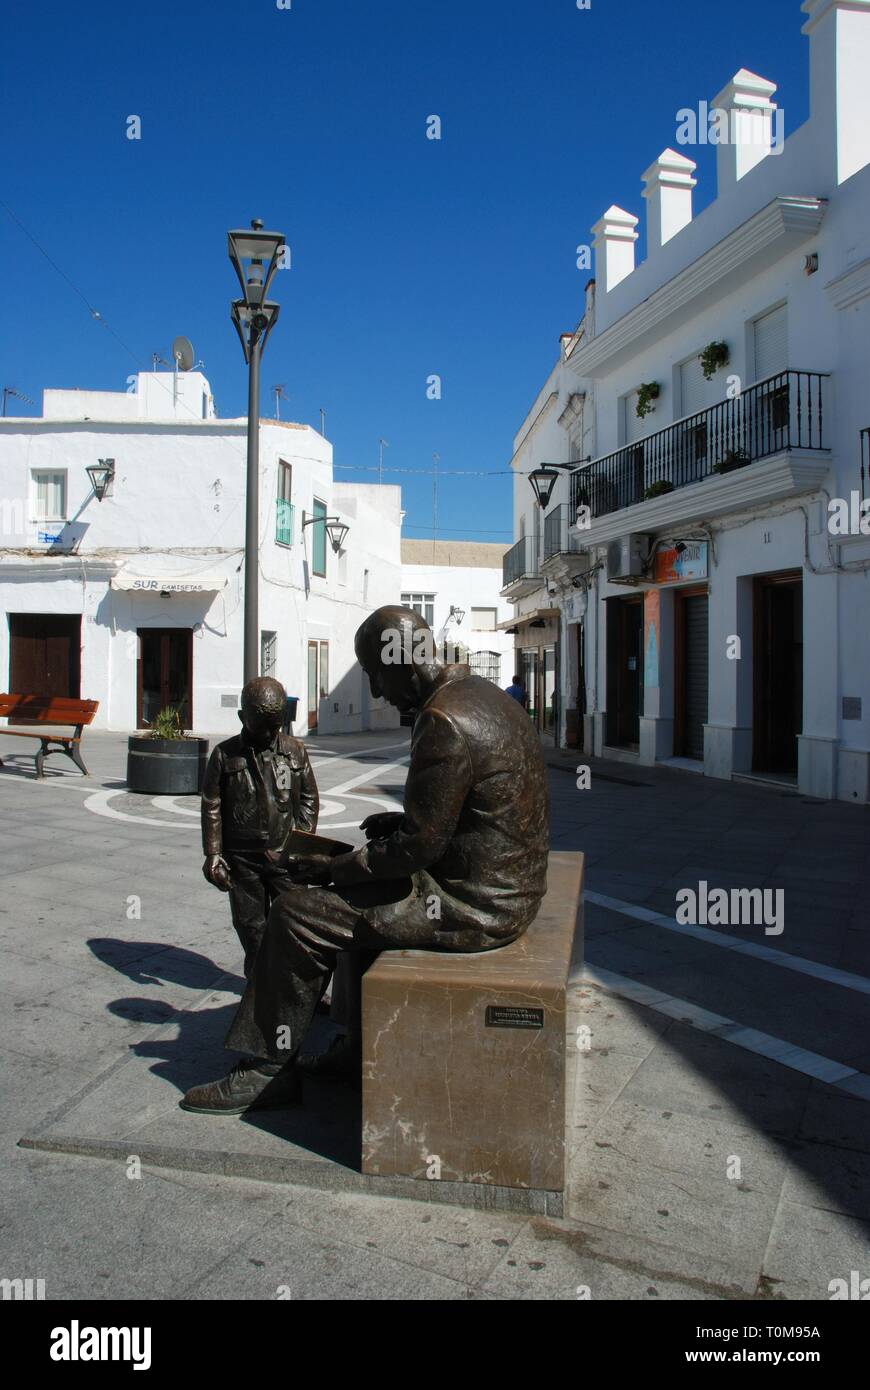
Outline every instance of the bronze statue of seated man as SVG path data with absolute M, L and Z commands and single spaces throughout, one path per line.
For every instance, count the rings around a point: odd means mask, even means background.
M 239 1114 L 248 1109 L 285 1106 L 301 1099 L 300 1050 L 317 1006 L 342 952 L 359 954 L 406 948 L 473 953 L 498 948 L 518 938 L 534 919 L 546 889 L 548 837 L 548 794 L 546 772 L 535 730 L 521 705 L 464 665 L 443 666 L 436 660 L 430 628 L 413 610 L 388 605 L 369 616 L 356 633 L 355 650 L 375 698 L 383 696 L 400 711 L 416 714 L 402 812 L 370 818 L 363 826 L 371 837 L 363 848 L 335 857 L 315 856 L 289 867 L 300 886 L 279 896 L 273 904 L 248 983 L 224 1045 L 249 1055 L 224 1078 L 189 1090 L 181 1103 L 185 1109 L 208 1114 Z M 352 1065 L 359 1066 L 358 1038 L 352 1037 L 346 1047 Z

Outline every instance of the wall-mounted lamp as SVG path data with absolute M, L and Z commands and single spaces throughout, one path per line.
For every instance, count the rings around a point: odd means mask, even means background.
M 100 459 L 97 465 L 90 465 L 85 469 L 91 481 L 94 493 L 100 503 L 109 494 L 115 475 L 115 459 Z
M 338 517 L 311 517 L 303 520 L 301 529 L 314 524 L 324 524 L 326 533 L 330 540 L 334 553 L 338 554 L 342 548 L 346 537 L 349 531 L 349 526 L 341 521 Z
M 451 605 L 449 616 L 455 619 L 457 625 L 461 625 L 462 622 L 465 616 L 465 610 Z
M 584 463 L 590 462 L 591 455 L 583 459 L 571 461 L 567 463 L 543 463 L 528 475 L 529 481 L 535 494 L 538 504 L 544 510 L 549 503 L 555 484 L 558 479 L 560 469 L 573 469 Z

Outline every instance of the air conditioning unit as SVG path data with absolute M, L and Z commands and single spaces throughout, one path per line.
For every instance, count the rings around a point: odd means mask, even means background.
M 649 537 L 643 533 L 633 533 L 611 541 L 607 547 L 606 573 L 608 581 L 619 582 L 627 582 L 640 579 L 643 575 L 649 548 Z

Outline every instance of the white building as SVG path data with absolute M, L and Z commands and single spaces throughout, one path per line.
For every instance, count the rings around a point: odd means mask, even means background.
M 448 659 L 467 661 L 474 672 L 486 677 L 503 688 L 510 684 L 513 676 L 513 640 L 504 629 L 511 621 L 511 607 L 501 595 L 502 565 L 507 546 L 485 542 L 402 539 L 401 604 L 415 609 L 430 624 L 440 654 Z
M 561 356 L 526 423 L 528 442 L 514 455 L 517 471 L 578 456 L 567 436 L 577 427 L 571 399 L 584 398 L 582 453 L 593 455 L 554 496 L 556 507 L 570 502 L 568 539 L 537 554 L 517 550 L 533 524 L 534 500 L 525 477 L 517 477 L 517 546 L 507 555 L 504 592 L 521 609 L 549 587 L 560 694 L 555 722 L 561 742 L 645 764 L 672 759 L 715 777 L 759 776 L 789 783 L 810 795 L 866 803 L 870 796 L 870 517 L 862 515 L 870 459 L 870 0 L 804 0 L 810 64 L 811 117 L 793 132 L 775 109 L 775 83 L 741 69 L 712 102 L 717 138 L 707 110 L 677 113 L 674 142 L 643 173 L 648 258 L 635 266 L 636 214 L 612 205 L 595 226 L 596 284 L 579 331 L 563 340 Z M 692 214 L 691 134 L 717 144 L 717 197 L 697 217 Z
M 186 726 L 202 733 L 235 733 L 242 680 L 243 584 L 247 421 L 217 418 L 206 378 L 190 373 L 139 373 L 127 392 L 45 391 L 42 418 L 3 418 L 0 428 L 0 668 L 8 690 L 79 696 L 101 702 L 94 727 L 135 731 L 168 705 L 181 707 Z M 369 611 L 394 599 L 400 585 L 400 488 L 333 482 L 332 446 L 309 426 L 260 420 L 260 609 L 262 672 L 275 675 L 299 701 L 295 733 L 350 731 L 397 726 L 397 715 L 382 701 L 372 701 L 355 658 L 352 636 Z M 98 500 L 86 468 L 111 459 L 115 474 L 104 500 Z M 349 527 L 341 552 L 335 555 L 326 533 L 326 518 L 334 515 Z

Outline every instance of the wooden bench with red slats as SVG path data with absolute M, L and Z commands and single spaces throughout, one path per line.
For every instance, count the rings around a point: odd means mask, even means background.
M 74 732 L 70 734 L 34 728 L 0 726 L 0 736 L 38 738 L 41 746 L 35 756 L 36 776 L 43 779 L 45 757 L 52 753 L 61 752 L 70 758 L 86 777 L 90 775 L 79 753 L 83 727 L 92 723 L 99 707 L 99 701 L 82 700 L 63 697 L 28 694 L 0 694 L 0 717 L 5 717 L 18 725 L 74 727 Z

